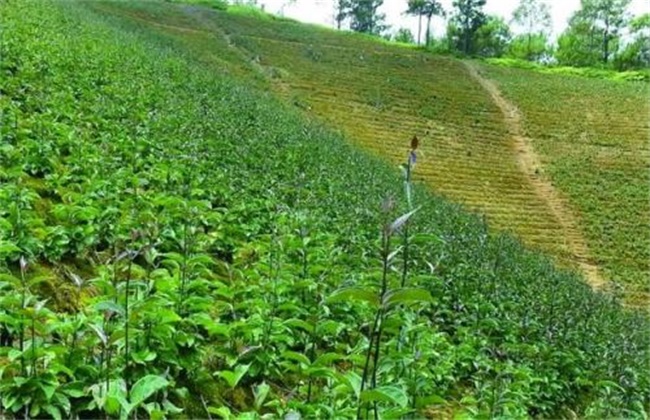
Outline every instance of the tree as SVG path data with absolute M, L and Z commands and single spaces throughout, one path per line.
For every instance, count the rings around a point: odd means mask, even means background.
M 405 28 L 400 28 L 395 35 L 393 39 L 397 42 L 404 43 L 413 44 L 415 41 L 414 37 L 412 33 L 409 29 Z
M 631 0 L 581 0 L 581 8 L 571 18 L 569 27 L 558 40 L 558 61 L 567 61 L 567 57 L 572 60 L 564 64 L 574 65 L 595 65 L 601 63 L 607 65 L 618 49 L 620 38 L 620 33 L 629 20 L 627 12 L 627 8 Z
M 350 0 L 336 0 L 335 7 L 335 13 L 334 18 L 336 22 L 338 31 L 340 30 L 343 22 L 349 14 L 350 4 Z
M 426 4 L 426 0 L 408 0 L 408 8 L 405 13 L 409 15 L 418 17 L 418 25 L 417 44 L 420 45 L 421 43 L 421 34 L 422 18 L 424 14 L 424 9 Z
M 482 9 L 485 6 L 486 0 L 454 0 L 453 5 L 456 10 L 451 22 L 452 36 L 455 40 L 455 47 L 467 55 L 473 53 L 473 41 L 475 33 L 486 21 L 486 16 Z M 456 31 L 455 35 L 452 33 Z
M 377 12 L 379 8 L 383 3 L 383 0 L 349 0 L 350 4 L 349 13 L 351 20 L 351 29 L 355 31 L 372 34 L 379 35 L 386 27 L 383 23 L 385 16 Z
M 426 0 L 424 6 L 423 10 L 423 14 L 427 17 L 426 40 L 425 45 L 429 46 L 431 38 L 431 32 L 430 34 L 431 24 L 431 20 L 433 16 L 444 16 L 445 12 L 441 4 L 436 0 Z
M 521 45 L 521 39 L 517 40 L 518 44 L 517 48 L 521 57 L 532 61 L 540 58 L 540 40 L 547 39 L 552 26 L 550 8 L 547 4 L 540 0 L 521 0 L 519 6 L 514 10 L 513 15 L 512 22 L 519 26 L 523 31 L 525 43 Z M 520 48 L 525 46 L 523 53 Z M 546 47 L 541 50 L 545 51 Z
M 630 36 L 632 39 L 615 59 L 616 68 L 620 70 L 625 70 L 637 68 L 646 68 L 650 67 L 650 12 L 636 17 L 630 22 L 629 29 Z
M 475 54 L 485 57 L 500 57 L 504 55 L 512 37 L 510 29 L 508 25 L 502 17 L 490 15 L 486 18 L 486 22 L 475 32 L 473 41 Z
M 589 22 L 580 16 L 574 15 L 570 20 L 569 25 L 563 34 L 561 34 L 557 41 L 557 48 L 555 56 L 558 63 L 562 65 L 579 67 L 596 66 L 600 62 L 599 49 L 593 34 L 592 27 Z
M 438 0 L 408 0 L 408 8 L 406 12 L 408 15 L 418 16 L 418 44 L 420 44 L 421 36 L 422 17 L 426 15 L 427 23 L 425 43 L 428 47 L 431 37 L 430 31 L 431 27 L 431 21 L 433 16 L 442 16 L 446 13 Z
M 626 25 L 629 19 L 626 12 L 631 0 L 582 0 L 584 13 L 592 19 L 593 30 L 601 36 L 601 42 L 602 60 L 604 64 L 608 63 L 613 50 L 611 46 L 612 41 L 617 42 L 622 28 Z
M 552 50 L 547 35 L 543 33 L 538 33 L 534 34 L 516 35 L 510 42 L 507 49 L 507 55 L 511 57 L 524 60 L 540 62 L 551 57 L 552 55 Z

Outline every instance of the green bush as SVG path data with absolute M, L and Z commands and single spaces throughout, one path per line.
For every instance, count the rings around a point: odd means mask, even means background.
M 538 71 L 543 73 L 569 75 L 589 78 L 602 79 L 621 81 L 637 82 L 641 81 L 646 82 L 650 81 L 650 70 L 625 71 L 621 72 L 613 70 L 601 69 L 589 67 L 570 67 L 545 65 L 539 64 L 529 61 L 512 58 L 489 58 L 484 61 L 492 64 L 505 67 L 520 68 Z

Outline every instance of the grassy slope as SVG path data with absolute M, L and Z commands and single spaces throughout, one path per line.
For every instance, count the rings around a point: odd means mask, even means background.
M 516 164 L 516 154 L 499 111 L 479 85 L 468 77 L 465 69 L 458 61 L 382 44 L 366 38 L 318 28 L 309 28 L 294 22 L 220 13 L 193 8 L 181 8 L 178 13 L 149 10 L 145 5 L 116 11 L 163 33 L 171 33 L 198 56 L 213 57 L 226 71 L 272 89 L 291 104 L 320 117 L 366 149 L 397 164 L 403 161 L 410 135 L 416 134 L 423 138 L 423 150 L 416 176 L 444 195 L 486 214 L 493 228 L 515 232 L 527 243 L 555 256 L 560 263 L 575 267 L 576 257 L 548 204 L 536 194 Z M 530 106 L 531 136 L 567 139 L 577 132 L 594 145 L 615 126 L 617 137 L 607 148 L 625 169 L 606 172 L 592 164 L 584 164 L 583 148 L 574 148 L 567 154 L 567 148 L 556 142 L 538 144 L 545 163 L 551 163 L 550 175 L 585 225 L 580 226 L 594 251 L 593 261 L 604 267 L 606 278 L 625 284 L 647 285 L 647 226 L 647 191 L 643 168 L 648 154 L 643 149 L 644 127 L 626 120 L 635 114 L 625 111 L 631 107 L 640 112 L 646 86 L 560 76 L 547 76 L 515 70 L 514 88 L 520 94 L 513 98 L 526 114 Z M 592 108 L 609 116 L 605 118 L 590 117 L 603 123 L 592 127 L 587 131 L 577 128 L 573 120 L 588 124 L 590 119 L 573 118 L 577 110 Z M 543 80 L 553 80 L 553 98 L 542 97 L 546 91 Z M 508 70 L 494 70 L 493 75 L 503 81 L 508 78 Z M 612 93 L 604 100 L 596 97 L 602 89 Z M 635 163 L 628 165 L 623 162 L 629 154 Z M 609 106 L 611 100 L 617 100 L 621 107 Z M 530 84 L 541 86 L 531 94 Z M 604 189 L 597 185 L 604 182 L 611 186 Z M 564 175 L 556 175 L 560 164 Z M 620 188 L 630 182 L 638 186 Z M 584 177 L 574 177 L 575 173 L 589 174 Z
M 208 46 L 211 34 L 106 16 L 106 10 L 134 13 L 125 3 L 3 2 L 2 13 L 0 200 L 0 311 L 2 327 L 15 332 L 28 321 L 38 321 L 26 340 L 40 351 L 17 353 L 17 338 L 0 350 L 0 396 L 5 412 L 22 412 L 25 403 L 35 417 L 54 408 L 87 417 L 115 416 L 126 385 L 148 375 L 162 375 L 169 392 L 153 394 L 144 410 L 170 410 L 169 401 L 181 406 L 190 417 L 206 416 L 201 401 L 217 410 L 254 411 L 252 390 L 271 383 L 267 405 L 256 410 L 281 417 L 293 409 L 310 416 L 353 416 L 357 405 L 352 378 L 362 370 L 367 327 L 374 313 L 361 302 L 327 303 L 333 291 L 347 284 L 374 290 L 380 266 L 378 244 L 381 198 L 390 192 L 403 202 L 400 176 L 380 161 L 350 147 L 344 139 L 301 118 L 275 99 L 223 76 L 227 71 L 264 86 L 244 60 L 223 41 L 220 55 L 185 49 L 187 33 Z M 435 302 L 421 311 L 401 308 L 387 326 L 379 385 L 390 384 L 413 399 L 436 395 L 437 409 L 483 415 L 558 417 L 574 412 L 596 416 L 638 416 L 650 403 L 648 320 L 591 291 L 574 275 L 557 271 L 544 257 L 528 252 L 510 238 L 490 236 L 482 222 L 420 188 L 415 200 L 423 206 L 411 229 L 425 234 L 412 247 L 410 284 L 428 288 Z M 302 359 L 289 351 L 306 353 L 310 343 L 321 360 L 310 403 L 306 403 L 308 375 Z M 250 370 L 232 390 L 219 373 L 245 367 Z M 157 5 L 148 12 L 186 19 L 185 9 Z M 131 328 L 132 366 L 125 368 L 125 325 Z M 115 399 L 101 399 L 101 384 L 108 379 Z M 128 252 L 146 245 L 142 256 L 130 261 Z M 380 405 L 385 410 L 400 408 L 399 399 Z M 43 294 L 53 299 L 44 308 L 35 303 Z M 110 369 L 103 363 L 106 350 L 113 355 Z M 16 291 L 27 295 L 25 312 Z M 406 338 L 399 338 L 401 325 L 407 325 Z M 401 280 L 391 273 L 391 288 Z
M 486 215 L 493 228 L 515 232 L 528 244 L 555 256 L 560 263 L 574 267 L 577 260 L 548 204 L 535 193 L 515 162 L 517 151 L 513 148 L 499 111 L 479 85 L 468 77 L 466 70 L 458 61 L 382 44 L 363 38 L 284 21 L 275 21 L 185 8 L 183 12 L 157 17 L 156 23 L 165 22 L 173 27 L 183 27 L 189 17 L 204 36 L 211 34 L 221 40 L 210 44 L 195 44 L 194 35 L 186 37 L 189 47 L 197 53 L 218 57 L 236 51 L 239 55 L 234 63 L 252 71 L 248 77 L 265 77 L 269 86 L 288 101 L 328 122 L 367 150 L 390 159 L 395 164 L 403 162 L 409 137 L 416 133 L 424 140 L 417 177 L 444 195 Z M 643 165 L 633 164 L 623 169 L 625 173 L 603 176 L 638 183 L 635 199 L 618 200 L 610 195 L 619 188 L 608 187 L 598 192 L 571 182 L 578 178 L 565 176 L 557 185 L 569 198 L 572 207 L 584 221 L 588 245 L 594 248 L 594 261 L 604 266 L 606 277 L 624 283 L 647 283 L 647 228 L 641 226 L 646 213 L 648 188 L 643 185 Z M 647 88 L 604 81 L 578 79 L 583 86 L 580 95 L 575 95 L 571 77 L 558 76 L 552 87 L 562 99 L 557 101 L 539 97 L 542 87 L 529 96 L 530 86 L 545 76 L 518 72 L 525 76 L 517 78 L 521 96 L 512 99 L 517 103 L 547 108 L 535 115 L 556 115 L 537 120 L 536 130 L 570 136 L 575 128 L 564 115 L 585 107 L 580 100 L 596 104 L 600 89 L 619 92 L 608 98 L 626 104 L 633 112 L 622 111 L 618 121 L 639 117 Z M 603 178 L 585 159 L 573 159 L 570 173 L 585 173 L 592 184 Z M 618 141 L 631 150 L 640 147 L 632 143 L 643 137 L 643 127 L 636 129 L 623 129 Z M 559 147 L 540 145 L 543 156 L 566 160 Z M 127 13 L 138 14 L 143 23 L 151 20 L 149 8 L 142 6 Z M 552 112 L 558 105 L 564 112 Z M 637 155 L 635 162 L 646 162 Z
M 556 184 L 566 193 L 584 221 L 585 230 L 599 265 L 605 268 L 609 278 L 625 283 L 635 283 L 646 291 L 650 290 L 650 176 L 650 149 L 648 143 L 650 135 L 648 98 L 650 87 L 647 83 L 621 83 L 533 73 L 520 70 L 486 66 L 490 76 L 498 81 L 506 95 L 519 105 L 524 117 L 524 130 L 541 154 L 548 173 Z
M 312 39 L 305 39 L 301 25 L 284 24 L 266 28 L 250 28 L 242 20 L 221 17 L 224 30 L 231 32 L 234 44 L 260 58 L 260 64 L 279 70 L 278 84 L 280 93 L 290 101 L 299 102 L 343 132 L 357 144 L 398 164 L 404 160 L 409 139 L 413 134 L 421 137 L 423 146 L 417 176 L 443 194 L 487 215 L 493 227 L 514 231 L 528 243 L 562 257 L 568 256 L 564 244 L 556 240 L 560 235 L 555 221 L 543 202 L 539 200 L 517 168 L 499 111 L 479 85 L 466 76 L 466 71 L 459 61 L 431 56 L 423 53 L 340 36 L 330 32 L 315 32 Z

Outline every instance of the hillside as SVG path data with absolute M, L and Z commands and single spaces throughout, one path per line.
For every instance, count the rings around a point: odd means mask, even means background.
M 186 7 L 166 12 L 141 5 L 119 8 L 97 4 L 96 8 L 106 13 L 114 13 L 176 38 L 194 53 L 234 75 L 253 79 L 310 115 L 316 116 L 363 148 L 398 165 L 403 161 L 408 141 L 415 134 L 422 139 L 422 154 L 415 177 L 442 195 L 486 216 L 492 228 L 513 233 L 529 246 L 554 256 L 560 265 L 581 270 L 593 286 L 610 288 L 613 280 L 630 304 L 645 305 L 649 288 L 648 252 L 650 197 L 646 169 L 650 163 L 647 151 L 648 126 L 634 122 L 646 120 L 648 83 L 621 83 L 507 70 L 475 63 L 468 68 L 461 61 L 376 42 L 366 38 L 279 20 Z M 508 105 L 522 114 L 514 128 L 509 113 L 476 76 L 484 73 L 500 81 L 511 80 L 498 95 L 501 101 L 513 97 Z M 606 150 L 614 154 L 623 173 L 606 162 L 585 159 L 583 148 Z M 567 160 L 566 148 L 547 138 L 570 139 L 579 134 L 585 146 L 573 148 L 575 159 Z M 585 108 L 590 110 L 597 125 L 583 115 Z M 519 96 L 512 96 L 510 84 L 516 84 Z M 590 126 L 581 128 L 572 122 L 581 120 Z M 635 157 L 629 165 L 626 152 Z
M 490 66 L 488 74 L 497 81 L 504 91 L 518 106 L 522 114 L 525 133 L 542 156 L 542 165 L 556 184 L 566 195 L 580 216 L 597 264 L 603 268 L 607 278 L 627 285 L 632 298 L 635 290 L 648 292 L 650 288 L 650 166 L 650 122 L 647 117 L 650 113 L 648 84 L 636 83 L 614 83 L 605 81 L 540 74 Z M 640 299 L 644 294 L 637 293 Z
M 650 321 L 646 314 L 622 306 L 615 296 L 592 290 L 577 273 L 560 269 L 546 255 L 526 249 L 516 238 L 498 233 L 482 218 L 449 201 L 454 187 L 437 194 L 430 188 L 445 172 L 434 164 L 464 167 L 449 156 L 454 147 L 471 163 L 476 155 L 492 161 L 501 179 L 513 178 L 532 201 L 538 195 L 514 162 L 493 157 L 490 151 L 508 151 L 510 130 L 501 108 L 478 79 L 451 77 L 473 69 L 456 60 L 430 58 L 406 49 L 398 61 L 390 46 L 291 23 L 209 11 L 203 8 L 155 2 L 2 2 L 0 6 L 0 73 L 0 418 L 253 418 L 544 417 L 643 418 L 650 410 Z M 299 38 L 312 40 L 353 59 L 391 61 L 404 86 L 422 82 L 409 95 L 431 88 L 442 104 L 432 112 L 446 117 L 428 127 L 416 172 L 424 181 L 411 186 L 415 213 L 406 201 L 404 178 L 394 165 L 404 159 L 412 132 L 405 136 L 394 119 L 394 139 L 373 125 L 388 116 L 370 87 L 371 102 L 358 108 L 375 119 L 356 119 L 361 131 L 382 139 L 381 149 L 350 133 L 352 123 L 339 128 L 325 122 L 314 94 L 295 96 L 291 72 L 236 44 L 258 42 L 227 29 L 229 24 L 288 38 L 277 56 Z M 415 77 L 408 66 L 425 68 L 446 81 L 440 84 Z M 468 166 L 467 184 L 491 170 L 486 166 Z M 485 199 L 510 191 L 487 183 Z M 477 114 L 468 142 L 465 109 Z M 470 97 L 459 106 L 443 87 Z M 333 82 L 351 77 L 348 70 L 328 75 Z M 411 105 L 402 96 L 394 96 L 394 109 Z M 446 184 L 464 185 L 447 174 Z M 335 97 L 349 94 L 343 89 L 329 93 Z M 371 78 L 370 66 L 357 71 Z

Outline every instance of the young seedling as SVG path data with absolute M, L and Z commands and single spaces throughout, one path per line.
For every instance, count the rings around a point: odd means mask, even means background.
M 22 375 L 25 376 L 26 372 L 24 353 L 25 325 L 24 313 L 26 309 L 27 288 L 26 279 L 26 273 L 28 266 L 27 260 L 21 255 L 20 262 L 20 270 L 21 292 L 20 324 L 19 325 L 19 346 L 21 357 L 21 367 Z
M 377 307 L 374 322 L 369 337 L 370 339 L 366 356 L 360 389 L 360 394 L 365 390 L 368 380 L 371 380 L 372 389 L 377 387 L 377 377 L 380 355 L 380 346 L 388 308 L 385 304 L 387 296 L 389 292 L 388 286 L 388 275 L 390 263 L 400 249 L 391 252 L 391 237 L 402 229 L 407 222 L 419 209 L 416 209 L 405 214 L 396 219 L 392 223 L 387 220 L 382 229 L 382 275 Z M 385 213 L 389 213 L 394 207 L 394 201 L 388 197 L 382 206 Z M 357 418 L 361 418 L 361 404 L 358 405 L 357 412 Z M 374 408 L 375 417 L 379 417 L 376 403 L 375 401 Z M 373 361 L 372 370 L 372 374 L 370 374 L 370 363 L 371 357 Z
M 416 151 L 419 145 L 419 140 L 417 136 L 414 136 L 411 141 L 411 148 L 409 152 L 405 169 L 405 189 L 408 207 L 409 212 L 413 210 L 412 199 L 411 175 L 417 161 Z M 408 274 L 409 252 L 409 226 L 408 221 L 405 224 L 403 231 L 403 246 L 404 246 L 402 279 L 401 283 L 401 287 L 405 287 Z

